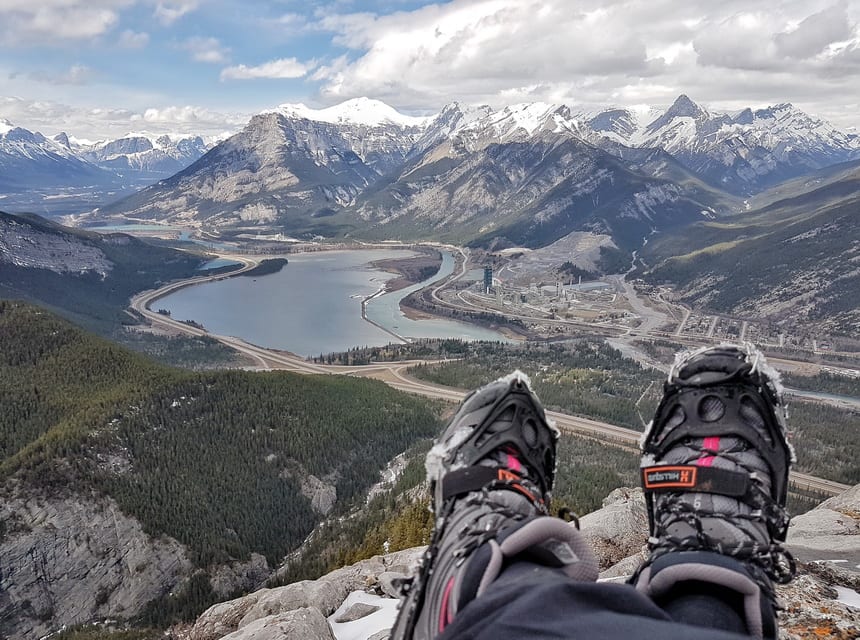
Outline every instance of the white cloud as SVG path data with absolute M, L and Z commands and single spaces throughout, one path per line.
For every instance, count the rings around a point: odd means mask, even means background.
M 329 9 L 319 11 L 309 29 L 331 33 L 333 42 L 348 52 L 320 64 L 311 78 L 319 83 L 319 101 L 329 103 L 364 95 L 381 98 L 403 109 L 436 108 L 452 100 L 499 105 L 518 99 L 563 102 L 573 105 L 657 103 L 668 104 L 681 92 L 716 107 L 730 101 L 758 105 L 788 101 L 827 108 L 835 97 L 841 102 L 860 103 L 860 3 L 834 0 L 722 0 L 577 0 L 455 0 L 380 16 L 369 13 L 338 14 Z
M 277 29 L 286 34 L 292 34 L 301 32 L 309 28 L 307 18 L 303 15 L 295 13 L 288 13 L 280 16 L 275 22 Z
M 154 12 L 154 16 L 164 25 L 168 27 L 185 15 L 197 9 L 200 3 L 199 0 L 164 0 L 157 3 Z
M 300 78 L 306 75 L 314 65 L 310 63 L 301 63 L 295 57 L 273 60 L 257 66 L 250 67 L 242 64 L 225 68 L 221 71 L 220 80 L 237 80 L 267 78 L 276 79 L 289 79 Z
M 117 43 L 120 47 L 130 49 L 138 49 L 146 47 L 149 42 L 150 38 L 149 34 L 145 32 L 136 32 L 127 28 L 120 35 Z
M 52 44 L 67 40 L 83 40 L 100 36 L 115 26 L 119 19 L 119 10 L 132 4 L 134 0 L 0 0 L 0 42 L 10 45 Z
M 219 122 L 224 118 L 220 114 L 216 114 L 208 109 L 201 107 L 187 105 L 185 106 L 171 106 L 163 108 L 148 108 L 141 114 L 137 114 L 131 119 L 136 120 L 141 119 L 150 123 L 188 123 Z
M 209 37 L 192 37 L 184 42 L 180 47 L 191 52 L 193 60 L 200 62 L 218 64 L 227 62 L 229 58 L 229 48 L 223 46 L 217 38 Z
M 565 0 L 456 0 L 444 5 L 431 5 L 418 10 L 378 17 L 371 14 L 323 15 L 317 27 L 333 32 L 335 42 L 360 54 L 345 66 L 326 68 L 322 93 L 332 99 L 368 93 L 385 97 L 410 96 L 410 100 L 437 102 L 451 95 L 476 99 L 492 98 L 510 87 L 569 83 L 572 78 L 624 74 L 643 78 L 660 72 L 666 62 L 650 56 L 637 24 L 624 20 L 624 8 L 590 0 L 573 6 Z
M 808 58 L 820 53 L 829 45 L 851 38 L 857 26 L 850 19 L 845 5 L 838 4 L 820 12 L 812 14 L 801 21 L 795 29 L 777 34 L 774 39 L 777 51 L 781 55 L 788 58 L 801 59 Z
M 43 82 L 56 85 L 82 85 L 87 84 L 94 78 L 95 74 L 93 70 L 85 65 L 77 64 L 64 71 L 59 73 L 39 72 L 35 72 L 28 74 L 30 78 L 38 82 Z
M 736 69 L 759 70 L 777 68 L 783 64 L 775 54 L 775 47 L 773 41 L 773 26 L 768 13 L 763 11 L 738 13 L 700 30 L 694 41 L 694 46 L 698 56 L 698 60 L 701 65 Z
M 64 131 L 76 137 L 94 140 L 119 137 L 131 132 L 145 132 L 154 134 L 171 133 L 182 133 L 209 136 L 220 136 L 228 132 L 235 132 L 246 124 L 252 114 L 244 113 L 222 113 L 198 106 L 162 106 L 137 110 L 103 107 L 76 107 L 52 101 L 32 101 L 14 97 L 0 96 L 0 116 L 19 126 L 51 136 Z

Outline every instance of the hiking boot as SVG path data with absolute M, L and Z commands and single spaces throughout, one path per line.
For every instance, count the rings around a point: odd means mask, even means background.
M 638 589 L 658 601 L 677 592 L 679 584 L 709 584 L 741 595 L 749 634 L 775 636 L 775 597 L 771 581 L 786 583 L 794 576 L 794 560 L 779 544 L 785 540 L 789 519 L 785 509 L 789 468 L 795 455 L 787 440 L 784 405 L 778 375 L 753 346 L 722 345 L 700 349 L 680 356 L 671 370 L 656 414 L 641 440 L 643 453 L 641 475 L 648 510 L 650 533 L 650 557 L 634 581 Z
M 596 580 L 597 564 L 585 541 L 570 523 L 546 515 L 554 478 L 558 432 L 547 421 L 544 412 L 525 375 L 517 371 L 470 394 L 427 456 L 426 466 L 436 524 L 418 576 L 403 586 L 404 598 L 391 637 L 395 640 L 430 640 L 442 632 L 464 606 L 485 591 L 514 558 L 527 558 L 530 562 L 556 568 L 577 579 Z

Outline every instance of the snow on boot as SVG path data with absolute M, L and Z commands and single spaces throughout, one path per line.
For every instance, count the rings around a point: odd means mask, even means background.
M 405 596 L 391 636 L 393 640 L 430 640 L 440 634 L 464 606 L 485 591 L 512 559 L 522 557 L 545 566 L 554 567 L 574 578 L 594 581 L 597 577 L 597 562 L 586 541 L 570 523 L 546 515 L 555 472 L 557 431 L 548 424 L 541 404 L 530 389 L 527 377 L 518 371 L 469 394 L 425 460 L 435 516 L 435 528 L 418 576 L 404 588 Z
M 787 440 L 784 407 L 778 375 L 753 346 L 724 345 L 700 349 L 680 356 L 672 369 L 655 416 L 642 438 L 641 478 L 648 508 L 650 531 L 650 557 L 634 580 L 637 588 L 658 602 L 676 592 L 680 585 L 707 584 L 733 592 L 742 600 L 748 632 L 758 637 L 775 635 L 775 596 L 771 582 L 787 583 L 794 575 L 794 560 L 779 544 L 785 540 L 789 519 L 784 508 L 787 493 L 789 467 L 795 455 Z

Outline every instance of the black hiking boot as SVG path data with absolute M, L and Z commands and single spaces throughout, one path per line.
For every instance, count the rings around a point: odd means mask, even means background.
M 418 576 L 404 587 L 404 599 L 391 636 L 393 640 L 430 640 L 440 634 L 463 607 L 483 592 L 498 577 L 506 563 L 519 556 L 528 556 L 528 561 L 558 569 L 577 579 L 596 580 L 597 561 L 578 531 L 567 522 L 546 515 L 555 472 L 557 431 L 547 423 L 543 408 L 530 389 L 527 377 L 518 371 L 470 394 L 425 459 L 435 518 L 435 528 Z
M 785 509 L 789 468 L 795 455 L 787 440 L 785 417 L 778 374 L 766 364 L 762 354 L 751 346 L 720 345 L 680 355 L 672 369 L 655 416 L 642 438 L 642 483 L 646 496 L 650 529 L 650 557 L 634 580 L 637 588 L 659 603 L 685 590 L 728 591 L 742 609 L 748 633 L 754 636 L 776 637 L 774 582 L 786 583 L 794 576 L 794 560 L 779 544 L 785 540 L 789 519 Z

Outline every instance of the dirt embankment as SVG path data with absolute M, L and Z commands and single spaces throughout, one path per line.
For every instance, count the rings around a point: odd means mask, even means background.
M 436 274 L 441 266 L 442 260 L 441 254 L 435 250 L 427 250 L 414 257 L 388 259 L 372 262 L 372 266 L 385 272 L 394 274 L 396 277 L 386 283 L 386 290 L 390 292 L 399 290 L 422 281 Z

